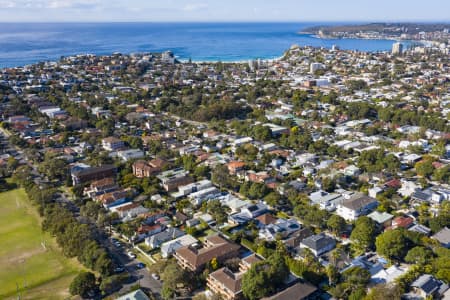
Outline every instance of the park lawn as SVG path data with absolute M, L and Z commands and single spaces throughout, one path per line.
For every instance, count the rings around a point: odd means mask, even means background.
M 68 259 L 64 257 L 57 245 L 56 241 L 47 233 L 42 233 L 40 225 L 40 218 L 36 208 L 32 205 L 23 189 L 16 189 L 11 191 L 0 193 L 0 235 L 1 239 L 0 258 L 0 299 L 12 299 L 17 298 L 17 285 L 22 299 L 63 299 L 69 297 L 68 288 L 72 279 L 83 267 L 74 259 Z

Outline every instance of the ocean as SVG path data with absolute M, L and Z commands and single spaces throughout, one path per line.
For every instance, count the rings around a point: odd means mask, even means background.
M 158 52 L 170 50 L 181 60 L 206 61 L 244 61 L 252 59 L 272 59 L 280 56 L 293 44 L 323 47 L 330 47 L 336 45 L 343 49 L 367 51 L 379 51 L 390 50 L 394 40 L 326 39 L 320 39 L 308 34 L 298 33 L 304 28 L 319 24 L 311 23 L 0 23 L 0 68 L 26 65 L 42 61 L 56 61 L 62 56 L 87 53 L 101 55 L 117 52 L 125 53 L 146 52 Z

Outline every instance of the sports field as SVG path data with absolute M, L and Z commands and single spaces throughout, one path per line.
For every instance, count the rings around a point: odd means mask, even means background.
M 24 190 L 17 189 L 11 191 L 0 193 L 0 267 L 0 299 L 17 299 L 20 293 L 21 299 L 65 299 L 70 297 L 68 290 L 71 281 L 81 268 L 80 264 L 74 259 L 68 259 L 64 257 L 58 248 L 55 240 L 47 233 L 42 233 L 40 226 L 40 218 L 36 208 L 30 203 Z

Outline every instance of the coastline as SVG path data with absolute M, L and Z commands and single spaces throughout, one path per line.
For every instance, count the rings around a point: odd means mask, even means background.
M 239 60 L 206 60 L 202 59 L 198 60 L 191 59 L 192 63 L 204 64 L 211 63 L 219 63 L 219 62 L 223 63 L 232 64 L 247 63 L 250 61 L 255 61 L 260 60 L 266 62 L 276 62 L 281 60 L 285 56 L 283 52 L 283 55 L 274 57 L 266 58 L 261 58 L 263 57 L 257 58 L 251 58 Z M 177 60 L 183 63 L 187 63 L 190 59 L 180 59 L 176 57 Z
M 118 52 L 123 54 L 152 52 L 159 53 L 170 49 L 180 61 L 187 62 L 190 58 L 197 63 L 212 63 L 216 62 L 233 63 L 244 63 L 252 60 L 279 61 L 289 47 L 294 44 L 298 45 L 325 48 L 330 48 L 335 44 L 344 50 L 354 50 L 366 52 L 390 51 L 392 45 L 391 41 L 373 41 L 362 39 L 348 39 L 344 41 L 333 39 L 327 40 L 317 36 L 297 34 L 302 28 L 311 24 L 301 23 L 283 24 L 259 23 L 257 24 L 209 24 L 205 25 L 167 24 L 163 26 L 155 24 L 64 24 L 55 28 L 51 25 L 37 25 L 33 27 L 37 34 L 29 34 L 29 26 L 21 24 L 16 24 L 0 29 L 0 45 L 3 41 L 8 46 L 0 50 L 0 69 L 31 65 L 41 62 L 57 62 L 62 55 L 66 57 L 86 53 L 92 53 L 99 56 Z M 111 35 L 111 30 L 121 26 L 120 34 Z M 13 33 L 26 37 L 23 39 L 14 38 Z M 45 42 L 38 37 L 46 36 Z M 7 33 L 2 39 L 2 32 Z

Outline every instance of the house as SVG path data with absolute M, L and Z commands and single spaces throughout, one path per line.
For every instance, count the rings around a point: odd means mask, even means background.
M 336 213 L 340 216 L 349 221 L 355 221 L 359 216 L 367 214 L 378 206 L 378 201 L 371 197 L 358 193 L 353 195 L 348 199 L 344 199 L 341 203 L 337 205 Z
M 224 267 L 215 271 L 208 275 L 207 282 L 207 286 L 211 291 L 217 295 L 220 295 L 220 298 L 226 300 L 232 300 L 243 299 L 242 294 L 242 279 L 244 272 L 239 272 L 235 273 L 228 269 L 229 268 Z
M 391 228 L 393 229 L 400 228 L 407 228 L 411 227 L 414 223 L 414 219 L 411 217 L 401 216 L 399 216 L 393 219 Z
M 241 137 L 243 138 L 238 138 L 234 140 L 231 144 L 234 149 L 235 149 L 240 146 L 251 142 L 253 141 L 253 138 L 249 137 Z
M 263 260 L 254 253 L 250 254 L 252 255 L 247 256 L 244 258 L 242 258 L 239 264 L 239 268 L 240 272 L 245 272 L 249 270 L 253 264 L 254 264 Z
M 111 208 L 110 207 L 110 211 L 115 212 L 117 212 L 120 218 L 124 221 L 126 221 L 132 219 L 141 214 L 147 213 L 148 209 L 143 207 L 143 206 L 138 203 L 134 203 L 131 202 L 118 205 Z
M 445 227 L 442 229 L 434 235 L 431 237 L 441 243 L 442 246 L 446 248 L 450 248 L 450 229 L 447 227 Z
M 253 171 L 250 171 L 246 172 L 245 180 L 248 181 L 259 183 L 266 183 L 273 182 L 274 180 L 268 172 L 266 171 L 257 172 Z
M 180 198 L 189 195 L 189 194 L 204 190 L 213 187 L 211 182 L 212 181 L 206 179 L 202 180 L 184 185 L 178 187 L 178 192 L 171 194 L 175 198 Z
M 353 165 L 350 165 L 344 169 L 344 174 L 347 176 L 353 177 L 358 176 L 361 172 L 359 168 Z
M 164 160 L 156 158 L 148 162 L 141 160 L 139 160 L 133 163 L 132 167 L 134 176 L 138 177 L 139 178 L 149 177 L 158 173 L 161 172 L 162 168 L 167 164 Z
M 113 165 L 104 165 L 97 167 L 90 167 L 72 170 L 71 174 L 73 185 L 83 184 L 91 181 L 98 180 L 111 177 L 115 178 L 117 172 L 117 168 Z
M 186 234 L 182 231 L 176 228 L 172 227 L 171 227 L 159 233 L 157 233 L 149 237 L 145 238 L 145 244 L 151 248 L 154 249 L 159 247 L 164 243 L 168 241 L 173 240 L 182 236 Z
M 374 221 L 379 227 L 384 228 L 390 227 L 392 224 L 392 219 L 395 217 L 389 213 L 383 212 L 374 211 L 367 216 Z
M 266 213 L 264 214 L 259 216 L 255 219 L 258 221 L 259 225 L 260 228 L 264 228 L 266 226 L 270 224 L 274 224 L 278 219 L 275 217 L 270 213 Z
M 220 190 L 213 186 L 211 186 L 211 187 L 203 189 L 193 193 L 191 193 L 188 197 L 191 203 L 195 206 L 199 206 L 205 201 L 209 200 L 214 199 L 221 196 L 221 194 Z
M 115 299 L 118 300 L 150 300 L 150 299 L 141 289 L 137 289 L 139 290 L 136 290 L 124 295 L 117 298 Z
M 161 254 L 163 258 L 167 258 L 171 256 L 176 250 L 182 247 L 191 245 L 195 244 L 199 241 L 192 236 L 188 234 L 185 235 L 181 236 L 172 240 L 165 242 L 161 244 Z
M 222 262 L 227 259 L 237 256 L 240 248 L 240 246 L 228 241 L 219 235 L 213 235 L 205 238 L 203 247 L 199 248 L 192 246 L 193 245 L 181 247 L 175 250 L 174 256 L 180 266 L 185 269 L 195 272 L 201 271 L 206 264 L 210 262 L 214 257 L 218 262 Z
M 412 195 L 415 191 L 420 189 L 420 185 L 417 183 L 412 181 L 402 180 L 401 181 L 401 187 L 398 191 L 399 194 L 403 197 L 408 197 Z
M 267 212 L 268 211 L 268 207 L 264 204 L 261 202 L 259 202 L 255 204 L 249 204 L 246 206 L 242 208 L 240 212 L 235 214 L 229 215 L 228 219 L 229 223 L 234 224 L 243 224 Z
M 392 179 L 390 180 L 386 182 L 385 182 L 384 186 L 388 188 L 392 188 L 397 190 L 398 189 L 402 186 L 401 180 L 397 179 Z
M 407 268 L 403 268 L 399 266 L 394 265 L 386 269 L 383 269 L 378 272 L 371 277 L 371 282 L 376 284 L 387 283 L 391 283 L 395 281 L 398 278 L 406 273 L 408 269 Z
M 164 172 L 157 176 L 159 180 L 160 180 L 163 187 L 167 192 L 171 192 L 175 191 L 178 187 L 189 184 L 194 182 L 193 178 L 188 175 L 188 172 L 183 169 L 173 169 L 175 170 L 171 170 Z
M 301 229 L 301 226 L 296 219 L 288 219 L 288 220 L 280 218 L 273 223 L 267 225 L 259 231 L 258 235 L 260 239 L 263 239 L 269 241 L 276 241 L 278 236 L 284 239 L 297 231 Z
M 287 239 L 283 241 L 288 251 L 294 254 L 298 254 L 298 250 L 300 246 L 301 241 L 306 238 L 313 235 L 313 233 L 309 228 L 305 227 L 292 234 L 293 235 Z
M 238 172 L 243 170 L 245 166 L 245 163 L 240 161 L 232 161 L 227 164 L 228 172 L 229 170 L 230 175 L 236 175 Z
M 143 224 L 150 225 L 157 222 L 159 220 L 167 215 L 165 211 L 161 210 L 158 210 L 154 211 L 140 215 L 139 217 L 142 218 L 143 221 L 142 222 Z
M 337 205 L 342 202 L 343 198 L 341 194 L 335 193 L 329 193 L 322 190 L 319 190 L 319 191 L 312 193 L 309 196 L 309 200 L 310 198 L 312 204 L 317 204 L 320 208 L 331 212 L 335 210 Z
M 381 187 L 376 186 L 368 190 L 368 195 L 373 198 L 375 198 L 384 191 L 383 190 Z
M 164 228 L 164 226 L 157 224 L 155 225 L 142 225 L 137 228 L 133 237 L 133 241 L 135 242 L 139 242 L 145 239 L 146 238 L 158 233 L 162 232 Z
M 110 208 L 124 203 L 128 201 L 127 197 L 129 192 L 126 190 L 114 190 L 114 191 L 106 193 L 99 195 L 95 198 L 96 201 L 101 203 L 105 208 Z
M 341 269 L 341 273 L 353 267 L 359 267 L 365 269 L 373 276 L 384 269 L 383 265 L 384 261 L 378 257 L 376 253 L 370 252 L 357 257 L 351 261 L 351 262 L 347 267 L 342 270 Z
M 250 269 L 252 265 L 263 260 L 254 253 L 240 260 L 239 265 L 239 272 L 233 272 L 227 268 L 220 269 L 215 272 L 211 273 L 208 277 L 207 281 L 207 285 L 210 290 L 217 295 L 220 295 L 221 299 L 243 299 L 242 295 L 241 284 L 243 275 Z
M 430 202 L 432 196 L 431 193 L 428 193 L 424 191 L 418 190 L 416 190 L 416 191 L 412 193 L 411 198 L 412 201 L 422 203 L 426 202 Z
M 311 284 L 304 282 L 297 282 L 297 283 L 270 297 L 261 298 L 264 300 L 306 300 L 319 299 L 314 295 L 318 289 Z
M 121 140 L 115 137 L 108 137 L 103 139 L 102 140 L 102 147 L 104 150 L 111 151 L 116 151 L 121 149 L 125 147 L 124 141 Z
M 139 149 L 126 149 L 128 150 L 123 150 L 117 151 L 117 157 L 123 161 L 126 162 L 131 161 L 129 160 L 139 159 L 143 158 L 145 155 L 143 151 Z
M 414 225 L 407 230 L 417 232 L 423 234 L 427 236 L 429 236 L 431 232 L 431 229 L 421 224 L 416 224 Z
M 448 289 L 448 285 L 444 284 L 442 281 L 438 280 L 430 274 L 424 274 L 414 281 L 411 285 L 415 293 L 424 298 L 428 299 L 428 297 L 438 297 L 444 294 L 444 292 Z
M 336 244 L 336 241 L 332 238 L 322 233 L 320 234 L 314 235 L 306 238 L 301 241 L 300 246 L 302 248 L 307 248 L 313 252 L 315 256 L 319 256 L 335 248 Z
M 95 197 L 95 196 L 113 191 L 117 189 L 118 187 L 115 182 L 114 178 L 109 177 L 103 179 L 91 182 L 90 186 L 85 188 L 84 189 L 83 194 L 91 198 Z

